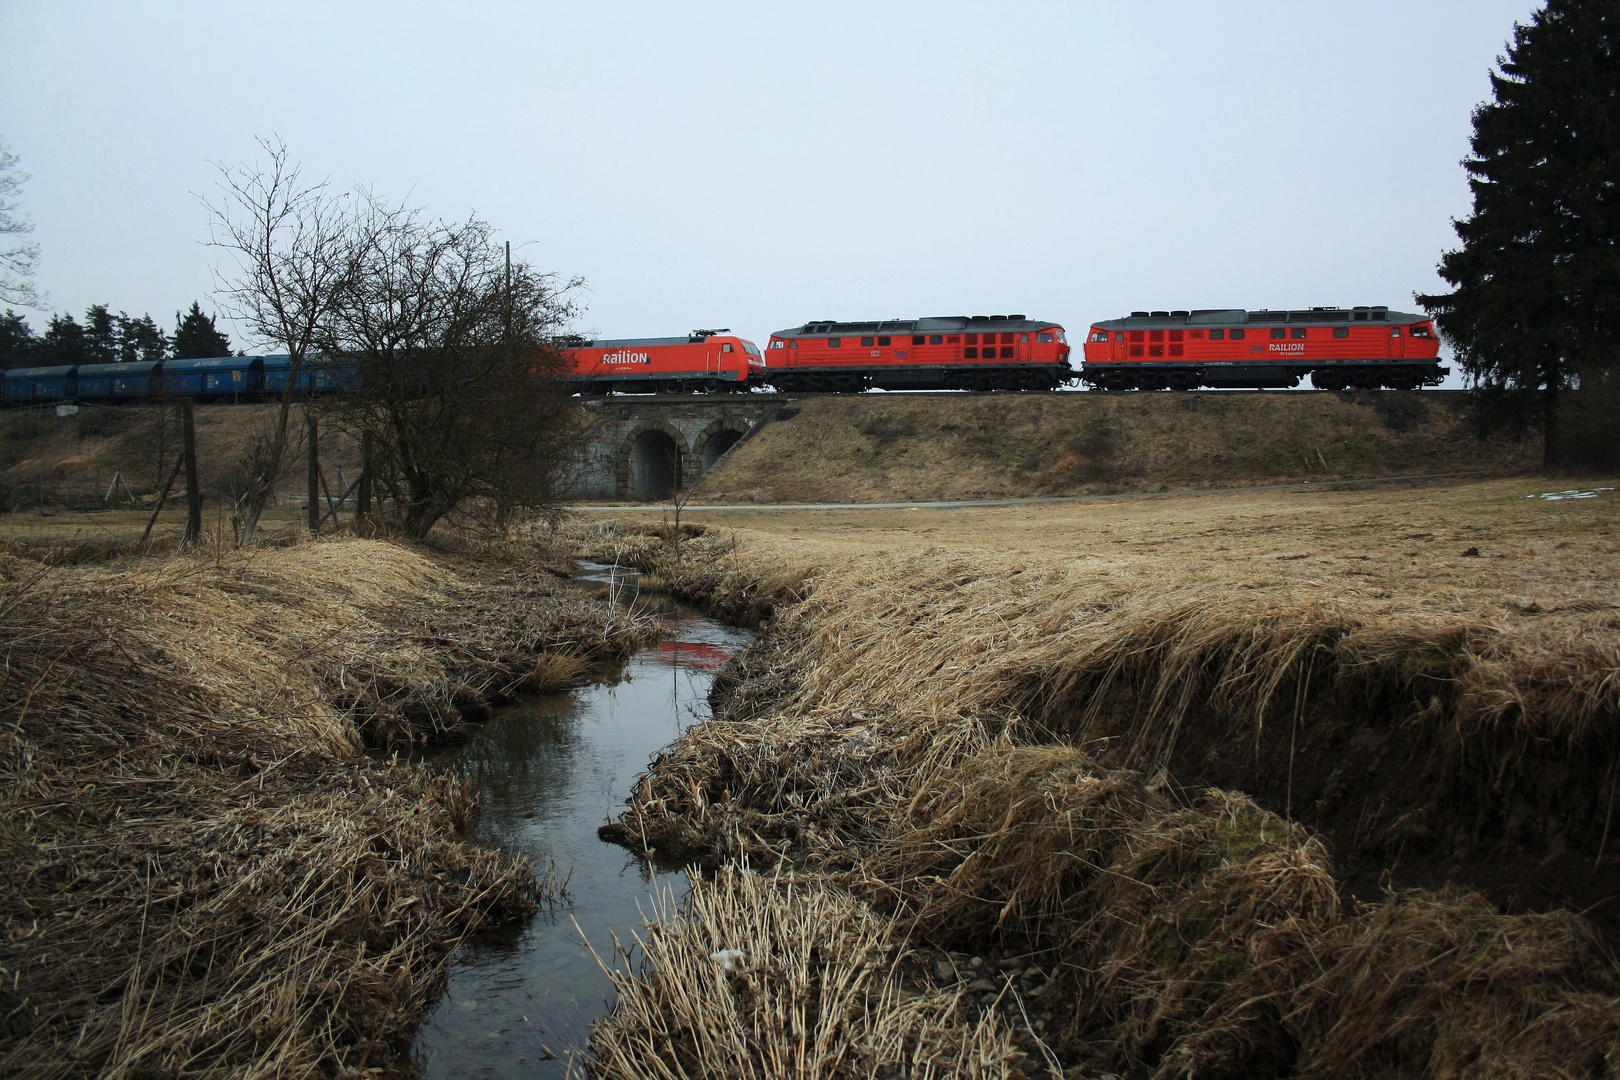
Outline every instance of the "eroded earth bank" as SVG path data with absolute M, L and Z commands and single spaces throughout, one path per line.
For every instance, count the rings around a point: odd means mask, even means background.
M 603 1076 L 1608 1077 L 1620 1068 L 1620 972 L 1611 953 L 1620 887 L 1613 816 L 1620 667 L 1614 492 L 1550 500 L 1531 482 L 1503 481 L 1456 488 L 887 517 L 753 516 L 744 529 L 714 515 L 677 545 L 651 525 L 599 525 L 598 553 L 639 563 L 654 582 L 763 633 L 716 681 L 715 713 L 656 759 L 607 835 L 643 854 L 695 863 L 690 900 L 648 926 L 642 975 L 619 978 L 620 1004 L 596 1032 L 594 1068 Z

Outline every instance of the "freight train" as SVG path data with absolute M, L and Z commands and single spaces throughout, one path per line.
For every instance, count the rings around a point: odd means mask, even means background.
M 1062 324 L 1018 315 L 954 316 L 859 322 L 815 320 L 772 334 L 765 350 L 725 329 L 697 330 L 679 337 L 593 340 L 560 337 L 553 344 L 569 361 L 568 379 L 582 395 L 673 392 L 743 392 L 768 386 L 782 392 L 858 392 L 866 390 L 1052 390 L 1078 379 L 1098 390 L 1295 387 L 1308 375 L 1316 389 L 1411 389 L 1438 384 L 1450 371 L 1438 363 L 1438 338 L 1428 317 L 1379 307 L 1319 308 L 1286 311 L 1222 309 L 1139 312 L 1090 325 L 1078 373 L 1070 364 L 1071 348 Z M 77 401 L 112 404 L 178 397 L 212 401 L 250 401 L 280 394 L 287 385 L 291 366 L 285 354 L 17 369 L 6 372 L 0 401 L 15 406 Z M 316 359 L 301 365 L 297 388 L 309 394 L 335 393 L 360 386 L 358 368 L 351 361 Z
M 243 402 L 282 394 L 291 376 L 290 357 L 275 354 L 175 360 L 19 368 L 4 372 L 3 401 L 8 407 L 74 402 L 110 404 L 147 402 L 156 399 L 186 397 L 205 402 Z M 311 394 L 337 393 L 359 385 L 358 366 L 348 361 L 310 360 L 301 364 L 296 382 L 301 391 Z
M 1132 312 L 1129 317 L 1093 323 L 1083 346 L 1082 380 L 1100 390 L 1189 390 L 1197 388 L 1284 388 L 1297 386 L 1308 375 L 1316 389 L 1412 389 L 1440 383 L 1450 371 L 1437 362 L 1439 341 L 1429 317 L 1376 307 L 1314 308 L 1285 311 L 1226 309 Z

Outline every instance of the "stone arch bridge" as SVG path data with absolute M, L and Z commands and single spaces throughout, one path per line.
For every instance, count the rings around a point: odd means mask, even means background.
M 657 500 L 668 497 L 677 485 L 688 486 L 717 465 L 733 447 L 779 413 L 793 398 L 774 394 L 620 397 L 584 401 L 582 406 L 590 417 L 583 457 L 571 494 L 577 498 Z

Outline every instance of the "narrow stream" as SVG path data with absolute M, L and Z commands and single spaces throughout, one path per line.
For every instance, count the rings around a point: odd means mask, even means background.
M 612 988 L 579 934 L 611 963 L 614 934 L 628 945 L 655 888 L 684 895 L 684 877 L 676 871 L 648 870 L 625 850 L 598 840 L 595 830 L 620 811 L 634 781 L 655 753 L 708 714 L 707 695 L 715 671 L 750 639 L 749 632 L 713 621 L 696 611 L 665 603 L 658 606 L 674 637 L 633 656 L 616 683 L 528 697 L 499 711 L 466 745 L 420 753 L 417 758 L 433 767 L 465 770 L 478 793 L 482 808 L 472 837 L 480 843 L 529 856 L 543 880 L 554 861 L 558 880 L 566 879 L 569 900 L 521 924 L 499 928 L 470 939 L 453 958 L 446 992 L 419 1031 L 413 1052 L 427 1080 L 457 1077 L 565 1077 L 570 1063 L 588 1044 L 591 1023 L 612 1005 Z M 606 581 L 606 568 L 585 564 L 582 580 Z

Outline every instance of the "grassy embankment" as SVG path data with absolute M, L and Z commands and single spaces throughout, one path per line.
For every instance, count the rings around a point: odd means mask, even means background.
M 534 559 L 455 557 L 372 541 L 337 540 L 243 553 L 218 550 L 171 557 L 118 556 L 95 564 L 47 565 L 14 544 L 0 552 L 0 747 L 0 1074 L 19 1077 L 289 1076 L 374 1075 L 401 1059 L 451 948 L 469 932 L 553 898 L 524 861 L 472 846 L 458 836 L 476 806 L 459 778 L 364 756 L 363 747 L 452 737 L 523 681 L 579 678 L 589 660 L 624 656 L 646 628 L 563 587 Z
M 701 502 L 841 502 L 966 499 L 1217 488 L 1261 484 L 1462 472 L 1504 475 L 1536 465 L 1538 447 L 1503 437 L 1480 441 L 1469 432 L 1462 394 L 1348 392 L 1341 394 L 1190 394 L 910 395 L 822 396 L 802 398 L 736 450 L 720 469 L 700 481 L 694 498 Z
M 595 1040 L 607 1076 L 657 1075 L 798 1054 L 860 1074 L 933 1062 L 934 1075 L 1421 1077 L 1610 1076 L 1620 1055 L 1620 972 L 1602 939 L 1615 931 L 1620 870 L 1612 808 L 1620 755 L 1620 613 L 1616 496 L 1548 503 L 1528 481 L 1365 494 L 1253 495 L 954 512 L 726 514 L 671 560 L 665 543 L 622 526 L 601 543 L 645 563 L 658 581 L 736 618 L 765 619 L 761 642 L 721 676 L 714 719 L 691 730 L 655 762 L 611 834 L 630 847 L 730 867 L 648 931 L 649 975 L 621 983 L 621 1004 Z

